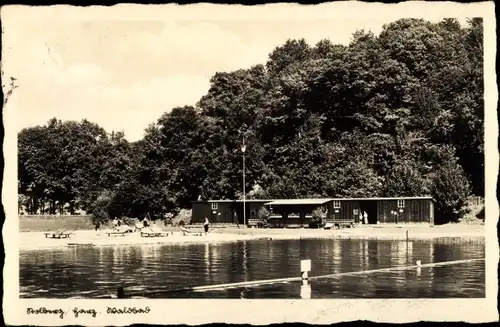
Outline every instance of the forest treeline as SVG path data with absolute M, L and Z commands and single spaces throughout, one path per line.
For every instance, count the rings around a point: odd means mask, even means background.
M 330 197 L 419 196 L 430 195 L 436 199 L 436 222 L 454 221 L 464 214 L 466 200 L 471 195 L 484 196 L 484 177 L 483 28 L 482 19 L 474 18 L 463 27 L 454 19 L 445 19 L 437 23 L 416 19 L 402 19 L 386 25 L 378 36 L 364 30 L 354 33 L 348 46 L 333 44 L 328 39 L 311 46 L 302 39 L 289 41 L 271 51 L 267 63 L 231 72 L 218 72 L 212 77 L 209 90 L 194 107 L 188 106 L 170 109 L 146 129 L 143 139 L 128 143 L 123 133 L 108 132 L 88 120 L 63 122 L 53 118 L 46 125 L 23 129 L 18 136 L 19 205 L 29 213 L 85 210 L 98 216 L 117 216 L 162 218 L 183 208 L 190 208 L 192 200 L 203 199 L 240 198 L 242 194 L 242 142 L 246 143 L 246 191 L 251 190 L 249 197 L 275 198 Z

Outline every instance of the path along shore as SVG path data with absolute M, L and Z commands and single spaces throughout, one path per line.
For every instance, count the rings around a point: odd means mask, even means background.
M 123 236 L 107 236 L 108 230 L 76 230 L 71 237 L 66 239 L 59 239 L 45 238 L 44 232 L 20 232 L 19 245 L 20 250 L 60 248 L 76 245 L 104 246 L 168 244 L 210 243 L 229 242 L 262 239 L 280 240 L 285 239 L 368 239 L 405 240 L 408 235 L 409 240 L 444 238 L 484 239 L 485 235 L 484 225 L 450 225 L 432 227 L 426 226 L 414 226 L 410 225 L 404 226 L 361 226 L 337 230 L 311 229 L 266 229 L 229 227 L 225 228 L 212 228 L 207 235 L 198 236 L 188 235 L 184 236 L 177 228 L 163 228 L 168 232 L 168 236 L 160 237 L 141 237 L 140 232 L 128 233 Z M 201 232 L 201 229 L 195 231 Z

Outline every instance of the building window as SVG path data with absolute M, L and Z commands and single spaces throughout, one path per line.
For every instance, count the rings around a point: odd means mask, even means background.
M 333 204 L 334 209 L 339 209 L 341 206 L 340 201 L 334 201 Z
M 217 210 L 218 208 L 218 203 L 211 203 L 211 206 L 212 210 Z
M 404 208 L 405 206 L 405 200 L 398 200 L 397 204 L 398 206 L 398 208 Z

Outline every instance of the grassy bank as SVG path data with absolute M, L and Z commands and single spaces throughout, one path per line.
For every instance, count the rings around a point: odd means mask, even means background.
M 47 215 L 45 216 L 42 215 L 38 216 L 19 216 L 19 232 L 46 232 L 60 230 L 66 230 L 70 231 L 75 230 L 94 230 L 95 226 L 92 221 L 92 217 L 87 215 L 83 216 L 68 216 L 70 215 L 62 216 L 51 216 Z M 111 228 L 112 224 L 109 221 L 102 225 L 102 228 Z M 136 219 L 134 223 L 140 221 Z
M 90 230 L 94 228 L 91 216 L 19 216 L 19 228 L 20 232 L 41 232 L 61 230 Z

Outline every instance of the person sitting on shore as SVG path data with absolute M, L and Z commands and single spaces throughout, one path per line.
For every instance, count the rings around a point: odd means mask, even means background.
M 192 233 L 182 225 L 181 224 L 180 228 L 182 235 L 184 235 L 185 237 L 186 233 Z
M 181 232 L 181 233 L 183 236 L 190 235 L 198 236 L 202 236 L 202 234 L 201 232 L 191 231 L 186 228 L 182 225 L 180 226 Z
M 138 222 L 134 224 L 134 231 L 141 231 L 144 227 L 143 223 L 142 222 Z
M 117 218 L 114 218 L 112 222 L 113 228 L 113 229 L 117 229 L 118 225 L 118 221 Z
M 184 227 L 184 221 L 180 221 L 179 224 L 180 229 L 181 231 L 181 235 L 185 236 L 188 235 L 198 236 L 202 236 L 202 232 L 191 231 L 188 229 Z

